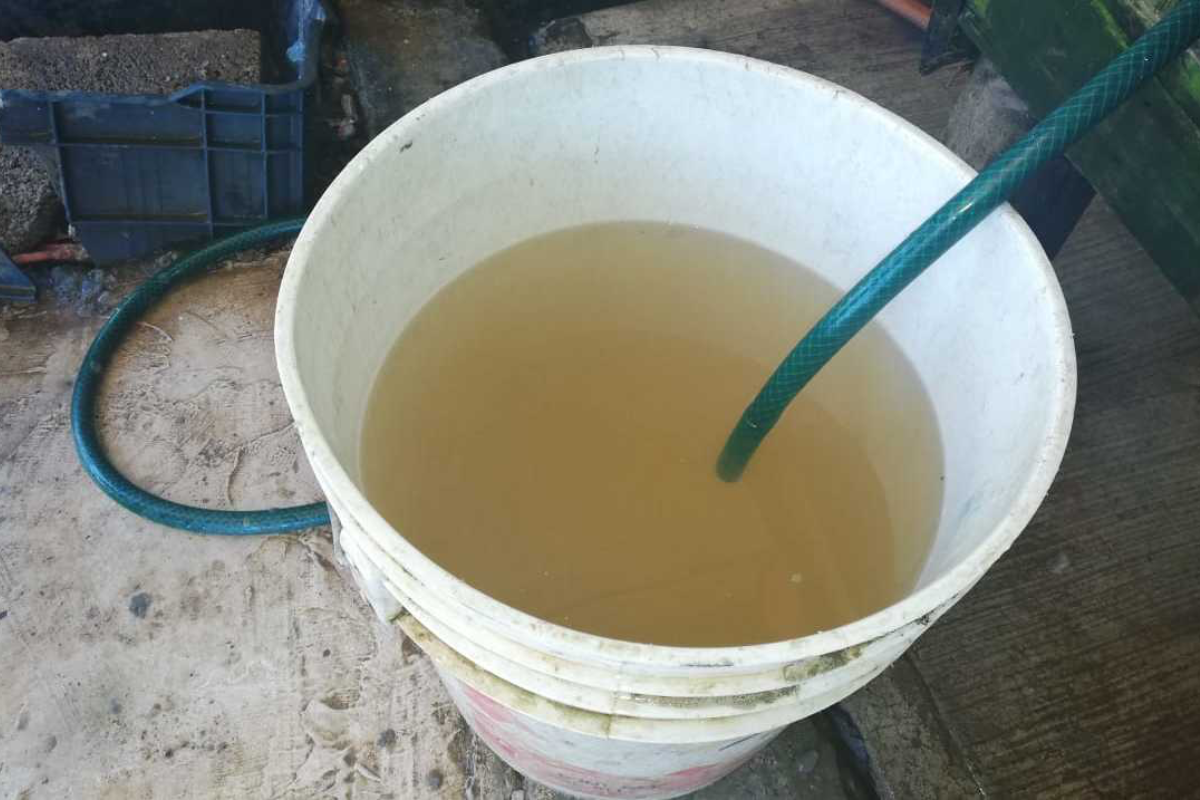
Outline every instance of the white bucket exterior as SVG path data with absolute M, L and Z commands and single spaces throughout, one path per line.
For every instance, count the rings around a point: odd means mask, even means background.
M 845 89 L 793 70 L 733 55 L 677 48 L 623 47 L 576 51 L 528 61 L 482 76 L 433 99 L 390 127 L 357 156 L 319 202 L 292 251 L 277 307 L 276 342 L 281 380 L 306 451 L 338 522 L 342 549 L 377 614 L 398 624 L 430 655 L 454 700 L 475 731 L 518 770 L 557 789 L 589 798 L 667 798 L 699 789 L 744 762 L 789 723 L 818 711 L 857 689 L 898 657 L 926 627 L 968 590 L 1012 543 L 1040 504 L 1061 461 L 1074 409 L 1075 363 L 1069 320 L 1054 273 L 1024 223 L 1007 207 L 988 219 L 884 311 L 878 320 L 911 360 L 929 390 L 945 448 L 944 506 L 936 541 L 918 585 L 903 601 L 841 628 L 786 642 L 731 648 L 674 648 L 614 641 L 562 628 L 519 612 L 473 589 L 428 560 L 368 504 L 358 485 L 359 430 L 373 377 L 399 332 L 435 292 L 483 258 L 531 236 L 588 222 L 642 220 L 689 224 L 738 236 L 801 261 L 845 289 L 974 175 L 969 168 L 921 131 Z

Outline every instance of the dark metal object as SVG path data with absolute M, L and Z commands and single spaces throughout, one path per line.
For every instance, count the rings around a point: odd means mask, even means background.
M 816 717 L 818 724 L 834 744 L 844 791 L 851 800 L 877 800 L 887 795 L 877 784 L 874 778 L 875 772 L 864 735 L 849 712 L 840 704 L 835 704 Z
M 1011 197 L 1009 202 L 1025 220 L 1049 257 L 1054 259 L 1095 196 L 1095 190 L 1090 183 L 1063 155 L 1046 164 Z
M 966 0 L 933 0 L 931 7 L 931 15 L 924 41 L 919 69 L 922 74 L 928 74 L 944 66 L 973 60 L 978 52 L 972 42 L 959 30 L 958 21 Z

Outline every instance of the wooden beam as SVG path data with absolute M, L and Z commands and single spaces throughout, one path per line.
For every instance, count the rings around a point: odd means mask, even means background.
M 1200 61 L 1193 52 L 1166 68 L 1099 127 L 1069 151 L 1069 157 L 1110 204 L 1193 308 L 1200 310 Z M 962 19 L 963 28 L 1039 117 L 1049 111 L 1127 46 L 1172 3 L 1159 0 L 1097 0 L 1002 2 L 998 0 L 968 0 Z

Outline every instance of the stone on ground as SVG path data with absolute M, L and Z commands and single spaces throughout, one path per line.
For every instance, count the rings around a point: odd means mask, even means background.
M 34 152 L 25 148 L 0 146 L 0 248 L 12 255 L 31 249 L 53 233 L 61 216 L 61 209 L 49 171 Z
M 582 14 L 603 8 L 624 4 L 628 0 L 476 0 L 476 4 L 486 13 L 493 26 L 493 36 L 509 54 L 524 56 L 529 52 L 531 32 L 552 20 L 569 16 Z
M 499 46 L 490 38 L 487 25 L 481 13 L 462 0 L 344 0 L 339 5 L 347 52 L 365 119 L 367 134 L 372 137 L 413 108 L 434 96 L 466 80 L 504 65 L 508 61 Z

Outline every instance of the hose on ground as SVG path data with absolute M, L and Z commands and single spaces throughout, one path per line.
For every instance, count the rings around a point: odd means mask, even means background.
M 275 222 L 230 236 L 190 254 L 156 273 L 125 298 L 102 328 L 85 356 L 74 387 L 71 411 L 73 438 L 79 458 L 86 472 L 105 493 L 126 509 L 160 524 L 200 534 L 231 535 L 256 535 L 288 532 L 329 524 L 330 517 L 326 504 L 318 503 L 294 507 L 246 511 L 212 509 L 188 506 L 162 498 L 136 486 L 109 461 L 100 443 L 96 426 L 96 400 L 104 372 L 128 332 L 146 312 L 175 287 L 221 260 L 246 249 L 298 233 L 305 221 L 302 217 Z

